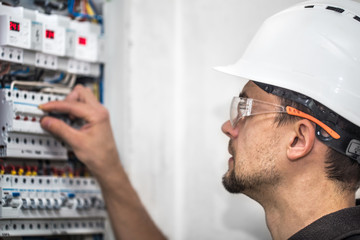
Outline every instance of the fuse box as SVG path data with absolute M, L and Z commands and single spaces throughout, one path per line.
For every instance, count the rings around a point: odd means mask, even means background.
M 8 6 L 0 3 L 0 161 L 0 236 L 4 239 L 36 237 L 40 239 L 55 236 L 59 239 L 103 239 L 109 230 L 106 206 L 99 186 L 96 180 L 87 169 L 76 157 L 70 148 L 60 139 L 46 132 L 40 125 L 41 118 L 48 115 L 58 118 L 73 128 L 81 128 L 84 122 L 59 113 L 45 113 L 37 107 L 50 101 L 62 101 L 76 84 L 80 83 L 92 88 L 95 93 L 100 96 L 100 83 L 103 78 L 101 69 L 104 59 L 104 35 L 101 31 L 100 22 L 85 18 L 81 19 L 69 17 L 67 8 L 54 14 L 45 13 L 37 7 L 27 8 L 20 6 Z M 89 1 L 80 1 L 90 9 Z

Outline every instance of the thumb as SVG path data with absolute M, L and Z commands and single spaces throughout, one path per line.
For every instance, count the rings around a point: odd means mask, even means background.
M 42 128 L 65 141 L 66 143 L 72 147 L 74 146 L 74 145 L 77 141 L 78 131 L 65 123 L 65 122 L 59 119 L 47 116 L 42 118 L 40 123 Z

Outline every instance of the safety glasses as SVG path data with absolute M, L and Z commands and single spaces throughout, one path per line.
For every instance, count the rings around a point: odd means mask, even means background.
M 230 121 L 233 128 L 235 128 L 240 119 L 249 116 L 262 114 L 275 113 L 285 113 L 291 115 L 296 116 L 307 119 L 313 122 L 318 125 L 326 131 L 329 135 L 335 139 L 339 139 L 340 135 L 333 130 L 328 126 L 322 122 L 312 116 L 294 108 L 289 106 L 283 106 L 275 104 L 253 99 L 252 98 L 234 97 L 231 104 L 230 113 Z

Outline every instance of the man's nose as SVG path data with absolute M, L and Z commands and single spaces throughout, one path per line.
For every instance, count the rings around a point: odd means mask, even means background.
M 230 138 L 236 138 L 238 135 L 238 127 L 233 128 L 231 124 L 230 120 L 227 121 L 223 124 L 221 130 L 222 128 L 222 132 L 228 136 Z

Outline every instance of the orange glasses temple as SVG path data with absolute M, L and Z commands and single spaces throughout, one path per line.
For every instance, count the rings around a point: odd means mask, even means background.
M 325 124 L 320 121 L 312 116 L 305 113 L 292 107 L 288 106 L 286 108 L 287 113 L 290 115 L 301 117 L 309 120 L 315 123 L 325 130 L 329 135 L 335 139 L 339 139 L 340 137 L 341 136 Z

